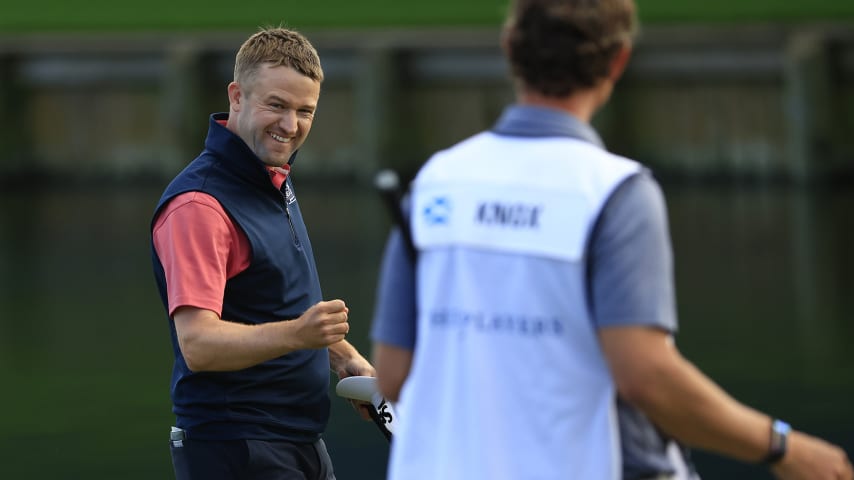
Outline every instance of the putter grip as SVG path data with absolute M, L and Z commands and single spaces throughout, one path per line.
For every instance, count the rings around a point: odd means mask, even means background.
M 354 376 L 341 379 L 336 386 L 336 393 L 341 397 L 364 402 L 369 403 L 374 407 L 370 413 L 372 418 L 377 425 L 389 439 L 393 433 L 396 426 L 396 415 L 391 403 L 386 400 L 378 390 L 375 378 L 364 376 Z

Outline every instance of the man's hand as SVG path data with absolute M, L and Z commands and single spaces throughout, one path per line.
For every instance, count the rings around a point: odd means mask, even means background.
M 304 349 L 316 349 L 330 346 L 343 340 L 349 331 L 348 314 L 349 310 L 342 300 L 323 301 L 319 302 L 308 309 L 301 316 L 294 320 L 296 324 L 296 336 Z
M 363 376 L 376 377 L 376 372 L 373 366 L 350 344 L 345 339 L 335 344 L 329 346 L 330 359 L 330 368 L 338 375 L 339 380 L 351 376 Z M 374 408 L 371 404 L 355 400 L 349 400 L 352 406 L 364 420 L 371 420 L 370 411 Z
M 845 452 L 840 448 L 825 441 L 801 432 L 791 431 L 788 440 L 789 444 L 785 456 L 771 468 L 773 472 L 781 480 L 851 480 L 854 476 L 852 472 L 852 466 Z

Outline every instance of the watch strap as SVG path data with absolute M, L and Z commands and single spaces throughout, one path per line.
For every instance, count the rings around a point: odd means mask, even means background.
M 773 419 L 770 431 L 770 445 L 768 453 L 763 460 L 763 464 L 773 464 L 781 460 L 786 453 L 787 448 L 788 438 L 791 428 L 789 424 L 779 419 Z

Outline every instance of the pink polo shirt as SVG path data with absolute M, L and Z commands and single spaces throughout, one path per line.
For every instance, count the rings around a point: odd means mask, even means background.
M 157 217 L 153 230 L 154 247 L 164 269 L 167 288 L 168 308 L 170 317 L 178 307 L 189 306 L 214 311 L 221 317 L 226 281 L 249 267 L 251 256 L 251 247 L 245 233 L 233 221 L 214 197 L 206 193 L 194 191 L 181 194 L 170 200 Z M 287 168 L 281 169 L 270 169 L 271 182 L 279 190 L 287 178 Z

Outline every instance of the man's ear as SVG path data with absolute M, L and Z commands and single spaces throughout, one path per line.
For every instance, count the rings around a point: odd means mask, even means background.
M 632 47 L 630 43 L 624 43 L 611 61 L 610 68 L 609 77 L 612 82 L 616 83 L 623 73 L 628 64 L 630 57 L 631 57 Z
M 503 54 L 508 58 L 510 53 L 510 33 L 509 28 L 506 24 L 501 30 L 499 39 L 499 43 Z
M 240 85 L 236 82 L 232 82 L 228 85 L 227 89 L 230 108 L 231 111 L 239 111 L 241 107 L 241 90 Z

